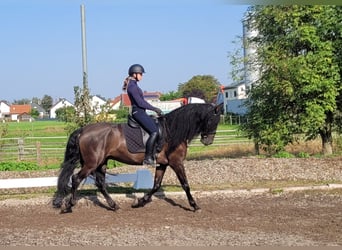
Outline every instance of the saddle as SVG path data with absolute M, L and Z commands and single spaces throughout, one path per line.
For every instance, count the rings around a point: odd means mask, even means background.
M 149 135 L 131 115 L 128 115 L 128 120 L 127 124 L 123 124 L 123 133 L 125 137 L 127 146 L 127 149 L 132 153 L 145 153 L 146 143 L 149 137 Z M 158 128 L 158 139 L 155 146 L 155 152 L 159 153 L 162 149 L 164 142 L 164 137 L 163 135 L 164 131 L 162 122 L 158 119 L 158 118 L 154 117 L 153 118 Z

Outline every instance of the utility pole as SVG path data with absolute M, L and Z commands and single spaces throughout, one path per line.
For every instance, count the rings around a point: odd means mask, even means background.
M 81 6 L 81 25 L 82 45 L 82 53 L 83 83 L 83 93 L 81 97 L 81 104 L 83 112 L 84 120 L 84 124 L 88 124 L 91 120 L 91 116 L 90 97 L 88 85 L 88 79 L 87 58 L 86 38 L 85 17 L 85 8 L 83 4 Z
M 83 81 L 83 87 L 84 89 L 88 88 L 88 81 L 87 62 L 87 58 L 86 41 L 86 37 L 85 18 L 85 8 L 83 4 L 81 6 L 81 27 L 82 45 L 82 55 Z

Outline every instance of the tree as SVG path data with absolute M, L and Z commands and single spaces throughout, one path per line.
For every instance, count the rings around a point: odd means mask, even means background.
M 74 119 L 76 112 L 75 108 L 72 106 L 65 106 L 67 107 L 62 107 L 58 109 L 55 111 L 56 115 L 56 118 L 60 121 L 67 122 L 74 122 Z
M 177 99 L 182 97 L 181 93 L 177 91 L 178 92 L 172 91 L 169 92 L 161 95 L 160 99 L 161 101 L 165 101 Z
M 31 103 L 31 100 L 27 98 L 25 98 L 18 100 L 14 100 L 14 102 L 12 103 L 20 105 L 29 104 Z
M 243 46 L 247 46 L 244 42 L 242 37 L 237 36 L 235 40 L 232 42 L 235 46 L 236 47 L 232 51 L 228 53 L 228 57 L 231 65 L 232 65 L 232 68 L 230 74 L 234 82 L 240 82 L 244 80 L 245 74 L 245 59 L 243 55 Z
M 83 89 L 77 86 L 74 87 L 75 101 L 75 106 L 76 114 L 74 120 L 75 123 L 80 127 L 84 126 L 94 121 L 94 117 L 93 113 L 91 109 L 90 100 L 89 89 L 87 88 Z
M 31 103 L 35 103 L 36 104 L 41 105 L 41 102 L 39 98 L 37 97 L 32 97 L 31 102 Z
M 48 95 L 44 95 L 41 101 L 41 106 L 48 112 L 49 112 L 53 104 L 53 99 L 52 97 Z
M 29 113 L 31 116 L 32 117 L 35 119 L 37 119 L 39 116 L 39 111 L 36 109 L 31 109 L 30 113 Z
M 178 91 L 181 93 L 182 97 L 196 97 L 204 99 L 207 102 L 212 102 L 216 96 L 217 93 L 220 86 L 221 85 L 217 79 L 210 75 L 197 75 L 199 76 L 195 76 L 185 83 L 179 84 Z
M 306 5 L 290 5 L 284 6 L 274 5 L 272 6 L 256 6 L 252 7 L 248 17 L 253 28 L 257 30 L 259 34 L 252 41 L 257 44 L 257 58 L 262 70 L 260 78 L 256 86 L 251 91 L 250 98 L 246 103 L 249 110 L 247 114 L 248 123 L 243 126 L 249 137 L 253 138 L 257 146 L 264 145 L 267 150 L 281 151 L 288 143 L 293 142 L 296 134 L 303 133 L 308 140 L 320 136 L 322 140 L 322 150 L 324 154 L 332 154 L 332 133 L 334 118 L 337 108 L 336 100 L 341 90 L 340 71 L 336 58 L 337 48 L 336 43 L 326 33 L 336 31 L 336 24 L 341 24 L 342 20 L 335 6 L 321 5 L 310 6 Z

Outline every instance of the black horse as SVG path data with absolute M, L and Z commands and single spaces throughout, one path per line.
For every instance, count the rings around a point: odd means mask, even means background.
M 112 210 L 116 210 L 118 206 L 110 196 L 105 185 L 105 180 L 106 166 L 108 159 L 113 159 L 126 164 L 135 165 L 141 165 L 144 158 L 144 152 L 133 153 L 128 150 L 128 146 L 124 131 L 128 124 L 98 123 L 94 123 L 85 126 L 76 130 L 70 135 L 66 148 L 64 160 L 61 166 L 61 171 L 58 178 L 57 190 L 53 206 L 61 208 L 61 212 L 72 212 L 71 208 L 76 204 L 76 192 L 81 182 L 90 175 L 95 175 L 95 184 L 103 195 Z M 153 188 L 135 203 L 131 207 L 141 207 L 151 201 L 151 197 L 161 186 L 162 180 L 167 166 L 170 166 L 175 172 L 187 196 L 190 206 L 195 210 L 199 209 L 191 194 L 183 163 L 186 157 L 188 144 L 197 136 L 201 135 L 201 142 L 205 145 L 212 145 L 222 110 L 223 104 L 218 105 L 208 104 L 189 104 L 176 109 L 162 117 L 157 118 L 164 128 L 162 133 L 164 142 L 156 158 L 157 167 L 156 168 Z M 81 167 L 80 171 L 74 175 L 74 169 L 80 165 Z M 71 190 L 68 185 L 70 180 L 70 176 L 72 181 Z M 69 192 L 71 192 L 69 200 L 65 197 Z

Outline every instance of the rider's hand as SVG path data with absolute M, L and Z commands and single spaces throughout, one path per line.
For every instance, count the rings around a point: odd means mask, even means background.
M 162 116 L 163 114 L 161 109 L 157 108 L 154 110 L 156 112 L 158 116 Z

